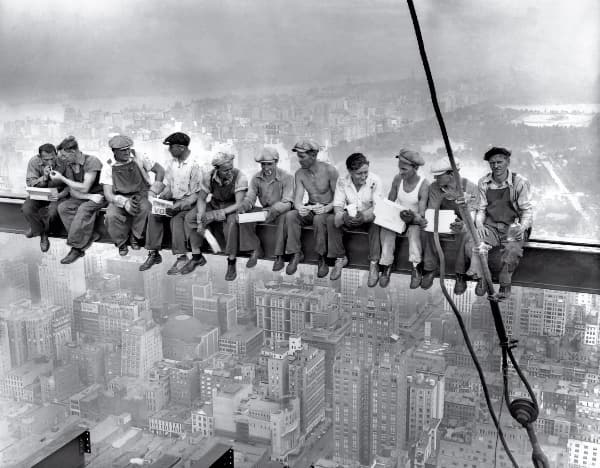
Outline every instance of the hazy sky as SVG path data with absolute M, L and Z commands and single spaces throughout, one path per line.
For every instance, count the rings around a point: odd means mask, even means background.
M 139 94 L 157 95 L 171 92 L 198 95 L 248 88 L 311 83 L 328 83 L 346 80 L 387 79 L 422 73 L 406 4 L 404 0 L 87 0 L 0 0 L 0 99 L 14 101 L 59 97 L 100 97 Z M 416 0 L 434 74 L 449 77 L 492 73 L 508 77 L 512 67 L 538 81 L 542 93 L 552 94 L 555 89 L 597 85 L 600 36 L 600 0 Z

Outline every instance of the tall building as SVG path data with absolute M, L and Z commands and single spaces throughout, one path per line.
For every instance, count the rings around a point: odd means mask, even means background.
M 7 372 L 12 368 L 11 359 L 11 353 L 8 330 L 8 326 L 7 322 L 0 318 L 0 381 L 4 378 Z
M 0 266 L 0 304 L 7 304 L 25 299 L 30 299 L 29 277 L 27 264 L 16 260 L 2 259 Z
M 213 292 L 212 284 L 209 277 L 209 273 L 208 269 L 197 269 L 191 274 L 178 278 L 173 284 L 173 291 L 174 299 L 173 303 L 178 305 L 180 312 L 193 316 L 193 309 L 194 287 L 195 289 L 195 295 L 199 297 L 211 297 Z
M 434 419 L 443 420 L 445 380 L 443 375 L 427 373 L 417 373 L 416 375 L 407 377 L 407 398 L 406 402 L 407 420 L 406 424 L 407 432 L 406 437 L 409 444 L 416 442 Z
M 43 303 L 61 306 L 71 315 L 73 314 L 73 300 L 84 293 L 86 289 L 84 267 L 83 262 L 79 262 L 69 265 L 64 265 L 60 263 L 60 259 L 66 255 L 68 250 L 66 244 L 53 242 L 48 252 L 43 256 L 41 263 L 38 268 L 39 272 L 41 299 Z
M 569 309 L 569 293 L 563 291 L 545 290 L 531 288 L 524 291 L 522 301 L 519 320 L 519 323 L 522 333 L 531 336 L 563 336 L 566 329 L 566 323 L 567 313 Z
M 219 293 L 215 293 L 209 296 L 204 295 L 208 289 L 203 286 L 194 285 L 192 289 L 193 291 L 193 316 L 198 319 L 202 323 L 208 326 L 218 327 L 220 334 L 223 334 L 237 325 L 236 299 L 234 295 Z
M 64 348 L 65 361 L 77 364 L 80 380 L 87 386 L 97 383 L 104 383 L 105 373 L 105 354 L 107 353 L 106 346 L 94 343 L 67 343 Z
M 351 305 L 359 292 L 360 288 L 364 286 L 364 280 L 365 272 L 355 269 L 345 268 L 347 269 L 342 270 L 341 285 L 341 300 L 344 310 Z
M 115 257 L 106 259 L 106 269 L 108 273 L 116 274 L 120 276 L 121 280 L 121 287 L 147 299 L 151 307 L 159 307 L 163 305 L 164 299 L 164 277 L 165 264 L 159 265 L 143 272 L 139 272 L 139 267 L 145 260 L 143 256 L 139 254 L 130 253 L 127 257 Z
M 123 376 L 146 377 L 155 363 L 163 359 L 162 339 L 159 327 L 152 321 L 139 320 L 130 327 L 122 332 L 121 349 L 121 372 Z
M 270 282 L 262 286 L 256 286 L 255 295 L 257 314 L 257 327 L 265 329 L 265 341 L 267 345 L 273 346 L 280 341 L 288 341 L 291 334 L 299 334 L 306 328 L 320 328 L 329 326 L 336 322 L 338 317 L 338 298 L 333 289 L 319 286 L 309 286 L 302 284 Z
M 256 328 L 253 324 L 245 327 L 237 326 L 220 336 L 219 341 L 219 350 L 223 352 L 227 352 L 243 358 L 249 357 L 253 357 L 258 355 L 263 344 L 263 337 L 264 333 L 262 329 Z

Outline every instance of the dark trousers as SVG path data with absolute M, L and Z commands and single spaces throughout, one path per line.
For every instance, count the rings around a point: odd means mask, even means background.
M 260 240 L 256 234 L 256 223 L 239 223 L 240 251 L 244 252 L 257 250 L 261 248 Z M 275 246 L 274 255 L 279 256 L 284 255 L 285 251 L 286 229 L 286 213 L 283 213 L 276 218 L 274 222 L 269 224 L 277 226 L 275 237 Z M 262 211 L 263 209 L 255 206 L 251 211 L 254 212 Z
M 58 217 L 58 201 L 53 202 L 34 200 L 27 198 L 23 204 L 21 209 L 24 216 L 30 225 L 33 235 L 37 236 L 43 233 L 47 233 L 51 222 Z
M 193 248 L 197 246 L 191 241 L 194 239 L 191 235 L 186 219 L 190 214 L 192 210 L 181 210 L 172 217 L 150 214 L 148 216 L 145 248 L 148 250 L 154 250 L 159 251 L 162 245 L 164 230 L 164 223 L 170 222 L 172 254 L 176 255 L 182 255 L 187 254 L 187 247 L 186 242 L 189 238 Z
M 310 211 L 307 216 L 301 216 L 297 210 L 292 210 L 286 213 L 287 238 L 286 253 L 289 254 L 299 253 L 302 249 L 301 242 L 301 227 L 312 225 L 314 230 L 315 250 L 319 255 L 324 256 L 327 254 L 327 217 L 333 217 L 333 213 L 320 214 L 316 215 Z
M 95 221 L 99 210 L 107 205 L 106 200 L 99 204 L 89 200 L 82 200 L 71 197 L 69 197 L 58 205 L 58 213 L 68 233 L 67 244 L 73 248 L 82 249 L 88 246 L 91 240 L 93 234 Z
M 435 245 L 433 232 L 422 231 L 421 240 L 423 251 L 423 267 L 424 271 L 439 271 L 439 257 Z M 453 235 L 456 243 L 456 255 L 454 272 L 460 274 L 466 273 L 466 268 L 467 260 L 465 256 L 465 245 L 469 234 L 460 232 Z M 439 236 L 442 239 L 448 236 L 443 234 Z
M 349 230 L 356 230 L 368 233 L 369 253 L 369 261 L 379 262 L 381 254 L 380 231 L 380 227 L 373 223 L 364 223 L 359 226 L 350 226 L 346 223 L 340 228 L 335 227 L 334 222 L 334 216 L 327 218 L 328 257 L 339 258 L 345 257 L 346 253 L 343 241 L 343 232 Z
M 230 256 L 236 256 L 239 249 L 239 229 L 237 221 L 237 213 L 234 212 L 227 215 L 225 221 L 213 221 L 207 227 L 218 240 L 220 236 L 225 243 L 224 253 Z M 198 252 L 203 239 L 203 236 L 197 232 L 198 225 L 197 218 L 197 207 L 194 207 L 186 218 L 186 222 L 187 228 L 190 232 L 191 239 L 197 238 L 198 243 Z
M 146 226 L 148 215 L 151 209 L 151 205 L 147 198 L 143 197 L 140 202 L 139 213 L 134 215 L 129 214 L 124 208 L 121 208 L 112 203 L 108 206 L 105 219 L 107 225 L 107 229 L 111 238 L 117 247 L 119 247 L 127 243 L 130 231 L 136 239 L 142 239 Z

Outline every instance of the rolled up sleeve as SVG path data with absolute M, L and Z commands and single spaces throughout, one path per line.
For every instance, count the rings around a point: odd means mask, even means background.
M 47 187 L 48 183 L 47 181 L 41 181 L 37 180 L 42 176 L 41 167 L 35 159 L 31 159 L 28 163 L 26 174 L 26 185 L 32 187 L 30 186 L 43 187 Z
M 520 217 L 520 221 L 524 228 L 528 229 L 528 228 L 532 227 L 533 221 L 533 204 L 531 194 L 531 189 L 530 182 L 523 177 L 516 188 L 517 194 L 517 201 L 520 211 L 521 209 Z
M 235 182 L 235 186 L 234 191 L 236 192 L 243 191 L 247 191 L 248 189 L 248 180 L 246 176 L 243 172 L 240 171 L 237 178 Z
M 339 208 L 344 209 L 346 202 L 345 184 L 343 178 L 338 178 L 334 195 L 333 206 Z
M 282 180 L 282 198 L 280 202 L 293 204 L 294 194 L 294 178 L 291 174 L 286 174 Z

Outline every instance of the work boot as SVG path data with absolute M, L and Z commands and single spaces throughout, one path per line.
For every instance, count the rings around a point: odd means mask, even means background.
M 276 255 L 276 259 L 273 264 L 272 271 L 276 272 L 281 270 L 284 268 L 285 264 L 283 256 L 278 255 L 277 257 Z
M 196 267 L 205 265 L 207 261 L 205 257 L 201 254 L 193 254 L 191 259 L 181 268 L 180 273 L 183 275 L 188 274 L 194 271 Z
M 140 250 L 141 248 L 140 244 L 140 240 L 136 238 L 132 233 L 129 240 L 132 250 Z
M 49 250 L 50 246 L 49 238 L 47 233 L 41 233 L 40 238 L 40 245 L 41 251 L 45 253 Z
M 411 274 L 410 289 L 416 289 L 421 285 L 422 281 L 422 277 L 423 277 L 420 264 L 415 266 L 414 265 Z M 423 288 L 426 289 L 428 288 Z
M 139 267 L 139 271 L 145 271 L 151 268 L 153 265 L 162 263 L 162 258 L 159 252 L 155 250 L 151 250 L 150 252 L 149 250 L 148 256 L 144 263 Z
M 317 277 L 320 278 L 324 278 L 329 272 L 329 268 L 326 262 L 326 257 L 320 254 L 318 262 Z
M 225 276 L 225 280 L 227 281 L 231 281 L 235 280 L 237 276 L 236 265 L 236 259 L 229 259 L 227 260 L 228 264 L 227 271 Z
M 304 256 L 302 252 L 297 252 L 299 253 L 294 253 L 286 269 L 286 274 L 288 275 L 294 275 L 300 262 L 304 260 Z
M 181 269 L 188 261 L 187 255 L 180 255 L 172 266 L 167 272 L 167 275 L 177 275 L 181 273 Z
M 379 266 L 377 261 L 371 261 L 370 263 L 368 279 L 368 284 L 367 282 L 368 287 L 372 287 L 376 286 L 379 281 Z
M 435 277 L 435 271 L 425 271 L 423 274 L 420 284 L 421 288 L 425 290 L 426 290 L 432 287 Z
M 509 298 L 511 295 L 511 285 L 500 285 L 499 289 L 498 298 L 500 300 Z
M 455 295 L 463 295 L 467 288 L 466 275 L 458 273 L 457 273 L 453 292 L 454 292 Z
M 74 262 L 81 257 L 85 256 L 85 252 L 81 249 L 80 249 L 73 247 L 70 251 L 60 262 L 62 264 L 70 264 Z
M 262 248 L 261 250 L 260 248 L 253 251 L 252 252 L 246 264 L 247 269 L 248 268 L 252 268 L 256 266 L 257 264 L 258 259 L 263 256 Z
M 383 265 L 383 270 L 379 279 L 379 283 L 380 287 L 384 288 L 388 286 L 391 278 L 392 266 L 393 265 Z
M 34 234 L 32 229 L 30 227 L 28 230 L 24 232 L 24 236 L 27 238 L 31 238 L 35 237 L 35 234 Z
M 484 278 L 480 278 L 477 282 L 477 284 L 475 290 L 475 294 L 478 296 L 482 297 L 486 295 L 487 291 L 487 290 Z
M 336 260 L 330 276 L 330 280 L 334 281 L 340 278 L 342 273 L 342 269 L 348 264 L 348 260 L 346 256 L 339 258 L 336 259 Z
M 128 253 L 128 248 L 126 244 L 122 244 L 122 245 L 118 247 L 118 251 L 120 256 L 126 256 Z

